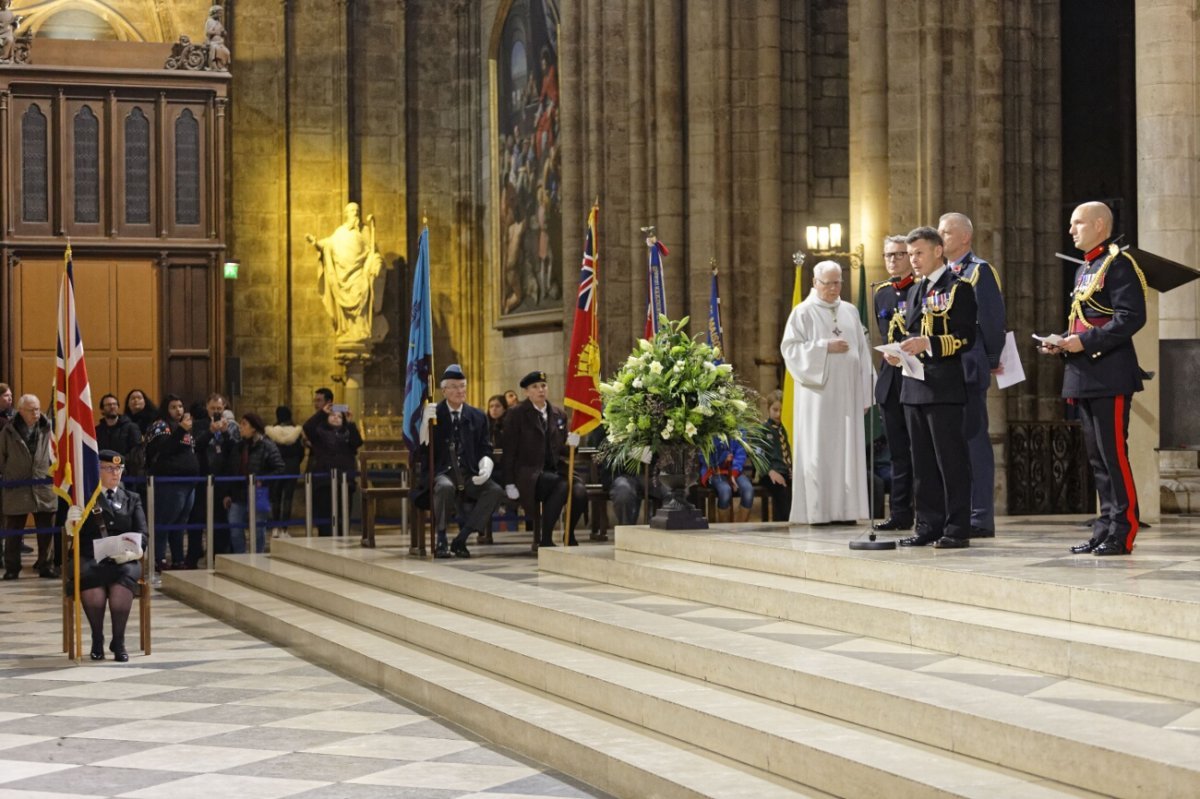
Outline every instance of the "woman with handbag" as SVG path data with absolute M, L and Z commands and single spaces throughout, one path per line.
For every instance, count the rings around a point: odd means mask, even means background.
M 104 660 L 104 610 L 107 603 L 112 621 L 112 638 L 109 648 L 118 662 L 128 662 L 124 635 L 134 596 L 138 593 L 141 574 L 141 557 L 147 543 L 147 520 L 138 494 L 122 487 L 121 480 L 124 469 L 124 457 L 113 450 L 101 450 L 99 454 L 100 464 L 100 493 L 80 530 L 79 541 L 81 605 L 92 632 L 91 660 Z M 127 546 L 112 556 L 96 560 L 94 552 L 97 539 L 119 536 L 125 533 L 136 533 L 137 547 Z M 75 524 L 83 518 L 82 508 L 73 505 L 68 511 L 67 520 Z M 69 596 L 73 592 L 73 582 L 69 579 L 65 585 Z
M 276 444 L 265 435 L 266 425 L 259 414 L 252 412 L 244 413 L 239 422 L 240 442 L 232 451 L 233 463 L 229 473 L 245 477 L 252 475 L 259 477 L 284 473 L 284 464 Z M 271 511 L 268 490 L 264 481 L 256 480 L 252 496 L 246 482 L 234 482 L 231 490 L 224 500 L 230 526 L 231 552 L 238 554 L 246 552 L 246 540 L 244 532 L 249 516 L 249 502 L 255 502 L 256 519 L 255 540 L 255 552 L 262 553 L 265 549 L 265 527 L 270 518 Z

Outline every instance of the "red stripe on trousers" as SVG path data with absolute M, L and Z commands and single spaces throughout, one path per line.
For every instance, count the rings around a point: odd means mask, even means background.
M 1114 439 L 1116 446 L 1118 463 L 1129 503 L 1126 513 L 1130 528 L 1124 543 L 1127 551 L 1132 551 L 1134 541 L 1139 529 L 1136 492 L 1127 453 L 1124 419 L 1126 411 L 1124 396 L 1116 396 L 1114 400 Z

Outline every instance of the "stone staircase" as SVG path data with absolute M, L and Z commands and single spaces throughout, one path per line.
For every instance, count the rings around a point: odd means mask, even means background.
M 616 795 L 635 797 L 887 796 L 892 797 L 1193 797 L 1200 794 L 1200 736 L 1161 721 L 1200 713 L 1200 603 L 1029 580 L 1017 574 L 954 570 L 910 558 L 859 558 L 797 546 L 787 534 L 741 535 L 730 529 L 702 535 L 623 527 L 618 546 L 542 549 L 537 563 L 517 556 L 434 562 L 400 558 L 383 537 L 374 551 L 340 539 L 276 540 L 272 555 L 220 557 L 216 573 L 174 572 L 163 575 L 165 591 L 453 720 L 495 741 Z M 1089 698 L 1097 690 L 1114 692 L 1145 716 L 1130 719 Z

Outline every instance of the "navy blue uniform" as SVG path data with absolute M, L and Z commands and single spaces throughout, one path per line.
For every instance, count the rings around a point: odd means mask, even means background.
M 967 539 L 970 532 L 970 462 L 963 432 L 963 409 L 968 397 L 961 356 L 973 346 L 977 332 L 975 296 L 972 287 L 946 268 L 932 285 L 925 279 L 910 287 L 905 325 L 910 336 L 928 336 L 931 349 L 919 355 L 924 367 L 924 380 L 902 377 L 901 397 L 911 442 L 914 472 L 914 502 L 916 514 L 916 544 L 926 544 L 941 538 Z
M 893 366 L 884 359 L 880 365 L 875 391 L 875 399 L 881 409 L 892 465 L 890 508 L 891 519 L 901 528 L 910 526 L 913 520 L 912 493 L 912 463 L 911 444 L 900 396 L 902 381 L 900 367 Z M 882 339 L 887 343 L 898 343 L 908 336 L 904 318 L 908 309 L 907 299 L 908 291 L 914 284 L 913 275 L 897 280 L 890 280 L 877 289 L 874 296 L 875 317 Z
M 1005 340 L 1006 309 L 995 268 L 969 251 L 964 257 L 950 267 L 955 274 L 974 289 L 977 307 L 977 333 L 974 344 L 962 357 L 964 373 L 968 394 L 964 412 L 964 428 L 971 464 L 971 527 L 992 533 L 995 529 L 994 514 L 995 480 L 994 454 L 989 435 L 989 424 L 986 400 L 991 381 L 991 370 L 998 368 Z
M 1100 503 L 1100 514 L 1094 523 L 1090 543 L 1094 546 L 1119 544 L 1126 551 L 1131 551 L 1139 528 L 1136 490 L 1128 457 L 1128 426 L 1132 394 L 1143 389 L 1143 374 L 1137 359 L 1132 336 L 1147 322 L 1145 277 L 1134 260 L 1107 241 L 1085 255 L 1086 262 L 1077 270 L 1067 334 L 1077 334 L 1084 348 L 1082 353 L 1067 353 L 1062 396 L 1077 406 Z

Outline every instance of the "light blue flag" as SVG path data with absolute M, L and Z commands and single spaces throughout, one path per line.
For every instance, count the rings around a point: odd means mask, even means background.
M 432 366 L 433 354 L 430 281 L 430 261 L 428 241 L 428 228 L 424 227 L 420 237 L 417 262 L 414 275 L 405 387 L 404 412 L 404 437 L 412 453 L 417 452 L 424 404 L 430 397 L 430 374 Z

